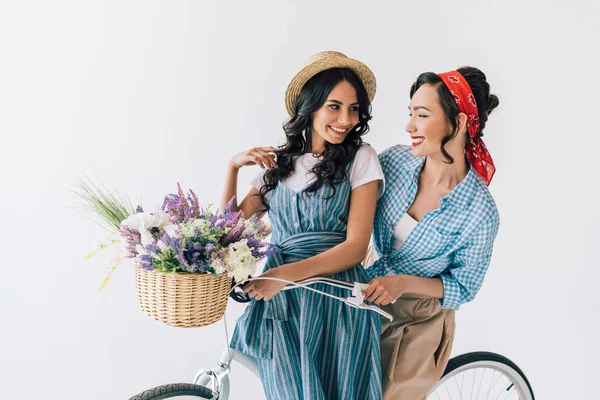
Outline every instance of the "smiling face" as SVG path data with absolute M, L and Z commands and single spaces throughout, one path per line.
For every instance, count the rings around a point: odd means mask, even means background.
M 339 144 L 343 143 L 347 135 L 359 121 L 359 105 L 355 88 L 348 81 L 341 81 L 332 89 L 323 105 L 316 111 L 312 115 L 312 126 L 313 130 L 312 139 L 312 153 L 322 153 L 326 142 L 333 144 Z
M 442 140 L 452 132 L 452 127 L 447 120 L 444 112 L 441 106 L 436 86 L 428 84 L 424 84 L 415 92 L 409 105 L 409 120 L 406 126 L 406 131 L 410 134 L 412 141 L 412 155 L 419 157 L 441 155 L 441 146 Z M 454 137 L 448 144 L 456 140 Z

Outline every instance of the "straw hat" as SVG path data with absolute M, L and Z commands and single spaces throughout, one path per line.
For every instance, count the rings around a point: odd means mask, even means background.
M 359 61 L 349 58 L 340 52 L 332 51 L 325 51 L 316 54 L 309 58 L 303 67 L 293 78 L 288 86 L 285 96 L 285 103 L 288 114 L 292 116 L 295 102 L 303 87 L 310 78 L 325 70 L 333 68 L 347 68 L 353 70 L 362 82 L 367 92 L 370 101 L 372 101 L 376 92 L 376 80 L 372 71 L 365 65 Z

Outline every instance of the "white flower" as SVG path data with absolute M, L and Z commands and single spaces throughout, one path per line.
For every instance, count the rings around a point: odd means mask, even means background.
M 136 251 L 138 254 L 139 255 L 144 255 L 148 254 L 148 253 L 145 248 L 141 245 L 136 245 Z
M 169 224 L 164 226 L 163 225 L 164 232 L 168 234 L 169 237 L 174 238 L 178 236 L 178 226 L 175 224 Z
M 168 214 L 167 214 L 159 208 L 157 206 L 154 212 L 145 212 L 132 214 L 128 218 L 121 222 L 121 226 L 127 226 L 132 229 L 135 229 L 139 231 L 143 229 L 147 229 L 148 230 L 154 227 L 160 228 L 170 223 Z
M 186 237 L 190 237 L 195 236 L 196 231 L 203 233 L 207 232 L 209 229 L 209 222 L 203 219 L 196 219 L 188 223 L 187 223 L 181 227 L 181 232 L 182 236 Z
M 250 276 L 254 276 L 256 272 L 256 260 L 252 254 L 250 249 L 247 244 L 247 240 L 244 239 L 240 241 L 229 245 L 227 252 L 224 257 L 223 260 L 229 272 L 228 276 L 233 277 L 237 283 L 238 282 Z
M 155 240 L 154 237 L 149 230 L 145 229 L 141 229 L 140 232 L 140 241 L 142 245 L 144 247 L 148 245 L 153 244 Z
M 263 226 L 262 232 L 259 231 L 263 223 L 254 217 L 245 221 L 245 227 L 244 231 L 242 235 L 244 237 L 254 235 L 256 239 L 260 240 L 264 240 L 269 234 Z
M 215 253 L 214 252 L 211 256 L 212 261 L 210 266 L 214 269 L 217 274 L 219 274 L 223 273 L 227 271 L 227 269 L 221 258 Z
M 163 252 L 167 251 L 170 247 L 165 244 L 162 240 L 158 240 L 156 244 L 160 251 Z
M 121 222 L 121 226 L 125 226 L 137 230 L 140 234 L 141 245 L 146 246 L 154 243 L 155 239 L 151 232 L 151 228 L 162 228 L 166 225 L 170 224 L 169 216 L 157 207 L 153 213 L 145 212 L 132 214 L 128 218 Z

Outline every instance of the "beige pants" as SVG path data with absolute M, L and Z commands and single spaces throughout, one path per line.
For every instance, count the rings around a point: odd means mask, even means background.
M 450 356 L 454 333 L 455 314 L 453 310 L 446 310 L 442 309 L 438 299 L 420 297 L 412 295 L 404 295 L 394 303 L 382 308 L 394 316 L 394 321 L 383 319 L 381 346 L 382 369 L 383 375 L 383 400 L 416 400 L 425 399 L 427 393 L 440 378 L 444 371 Z

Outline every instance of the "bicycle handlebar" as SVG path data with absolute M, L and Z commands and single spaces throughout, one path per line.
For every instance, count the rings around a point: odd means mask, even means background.
M 310 278 L 296 282 L 286 280 L 278 278 L 258 276 L 241 282 L 232 287 L 231 292 L 241 285 L 254 280 L 270 280 L 283 282 L 289 284 L 282 290 L 289 290 L 303 288 L 335 299 L 355 308 L 364 309 L 378 313 L 391 321 L 393 320 L 392 315 L 373 305 L 364 304 L 364 296 L 362 292 L 368 288 L 368 284 L 357 282 L 352 283 L 323 277 L 315 278 Z M 324 284 L 348 290 L 352 292 L 350 296 L 343 298 L 315 289 L 309 286 L 316 283 Z

